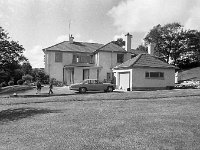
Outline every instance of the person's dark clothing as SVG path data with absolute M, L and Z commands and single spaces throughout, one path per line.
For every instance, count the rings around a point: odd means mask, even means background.
M 53 85 L 54 84 L 50 83 L 49 88 L 49 94 L 53 94 L 52 88 L 53 90 Z
M 41 87 L 42 87 L 40 82 L 37 82 L 36 86 L 37 88 L 37 94 L 41 92 Z

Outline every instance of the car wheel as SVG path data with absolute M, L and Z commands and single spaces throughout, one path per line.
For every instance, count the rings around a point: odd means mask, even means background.
M 108 92 L 113 92 L 113 87 L 109 86 L 107 89 Z
M 79 91 L 81 93 L 85 93 L 86 92 L 86 88 L 82 87 L 84 88 L 80 88 Z

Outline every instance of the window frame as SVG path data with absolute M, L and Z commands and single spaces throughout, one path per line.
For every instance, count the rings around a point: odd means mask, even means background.
M 124 62 L 124 54 L 120 53 L 117 54 L 117 63 L 123 63 Z M 120 56 L 121 56 L 121 57 Z M 120 57 L 120 58 L 119 58 Z
M 148 79 L 164 79 L 164 72 L 159 72 L 153 71 L 155 72 L 151 71 L 146 71 L 145 74 L 145 78 Z
M 62 63 L 63 61 L 63 53 L 61 52 L 55 52 L 55 62 L 58 63 Z

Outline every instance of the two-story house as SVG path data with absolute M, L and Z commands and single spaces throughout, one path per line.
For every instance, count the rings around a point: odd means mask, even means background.
M 125 49 L 111 42 L 105 45 L 96 43 L 78 42 L 74 41 L 74 37 L 70 36 L 69 41 L 65 41 L 47 48 L 43 49 L 45 56 L 45 71 L 50 77 L 62 82 L 68 85 L 79 82 L 85 79 L 91 78 L 92 79 L 98 79 L 102 81 L 106 80 L 107 81 L 112 81 L 114 76 L 113 75 L 112 68 L 126 61 L 131 58 L 131 42 L 127 42 Z M 126 34 L 127 41 L 131 41 L 131 34 Z

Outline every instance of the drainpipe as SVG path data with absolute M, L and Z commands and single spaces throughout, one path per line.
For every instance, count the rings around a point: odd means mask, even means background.
M 63 85 L 64 83 L 64 70 L 65 70 L 63 66 Z

